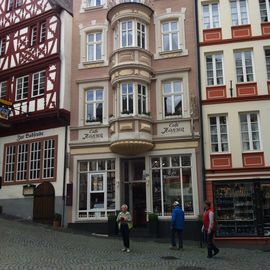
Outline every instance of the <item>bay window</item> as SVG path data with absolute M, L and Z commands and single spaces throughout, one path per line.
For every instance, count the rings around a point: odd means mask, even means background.
M 79 190 L 78 213 L 78 218 L 95 218 L 106 217 L 107 213 L 111 211 L 115 211 L 115 160 L 111 159 L 106 160 L 94 160 L 82 161 L 78 163 L 79 177 Z
M 194 213 L 193 191 L 192 182 L 192 172 L 191 155 L 187 155 L 177 155 L 157 157 L 152 157 L 151 160 L 152 189 L 153 201 L 153 211 L 160 216 L 170 216 L 172 209 L 172 205 L 175 200 L 178 200 L 184 210 L 186 215 L 193 215 Z
M 139 47 L 145 49 L 146 49 L 146 25 L 136 20 L 129 20 L 127 21 L 123 21 L 120 23 L 120 27 L 121 37 L 120 46 L 121 48 L 130 47 Z
M 164 113 L 165 117 L 172 116 L 182 116 L 183 112 L 183 84 L 181 80 L 172 80 L 174 81 L 169 81 L 163 82 L 163 87 L 162 85 L 163 91 L 163 99 Z
M 87 90 L 85 96 L 85 107 L 86 105 L 85 112 L 85 116 L 86 122 L 98 122 L 102 123 L 103 119 L 103 110 L 104 104 L 103 106 L 104 100 L 104 96 L 103 89 L 89 89 L 91 90 Z
M 129 115 L 146 114 L 148 113 L 147 108 L 148 110 L 148 99 L 147 86 L 143 84 L 131 82 L 124 82 L 126 83 L 121 83 L 120 88 L 121 101 L 120 104 L 121 114 L 123 115 L 127 114 Z

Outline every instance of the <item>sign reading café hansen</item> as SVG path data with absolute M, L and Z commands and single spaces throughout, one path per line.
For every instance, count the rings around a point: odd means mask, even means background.
M 108 139 L 108 129 L 106 128 L 92 128 L 88 129 L 84 129 L 79 131 L 79 140 L 85 142 L 92 142 L 107 141 Z
M 172 121 L 174 122 L 165 123 L 161 123 L 157 125 L 157 136 L 160 137 L 169 136 L 167 137 L 176 136 L 190 136 L 191 134 L 190 121 Z

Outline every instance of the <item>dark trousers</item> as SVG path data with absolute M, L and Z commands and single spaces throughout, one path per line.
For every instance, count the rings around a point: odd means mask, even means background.
M 217 248 L 213 242 L 213 237 L 214 233 L 212 231 L 209 235 L 207 232 L 205 232 L 207 241 L 208 256 L 210 256 L 210 257 L 214 254 L 212 253 L 214 250 L 214 253 L 217 253 L 219 249 Z
M 129 230 L 128 225 L 127 223 L 123 223 L 122 225 L 121 223 L 120 229 L 123 241 L 124 246 L 125 248 L 129 248 Z
M 180 249 L 183 248 L 183 231 L 179 229 L 172 228 L 171 231 L 171 243 L 174 248 L 176 245 L 176 239 L 175 237 L 176 233 L 177 233 L 179 241 L 179 246 L 178 246 Z

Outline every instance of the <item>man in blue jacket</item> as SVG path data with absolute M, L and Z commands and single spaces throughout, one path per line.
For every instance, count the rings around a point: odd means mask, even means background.
M 172 246 L 171 249 L 176 249 L 176 242 L 175 235 L 177 232 L 179 240 L 179 244 L 178 249 L 183 249 L 183 241 L 182 236 L 183 238 L 184 220 L 185 220 L 184 216 L 184 212 L 180 206 L 178 201 L 175 201 L 173 204 L 172 218 L 171 231 L 171 242 Z

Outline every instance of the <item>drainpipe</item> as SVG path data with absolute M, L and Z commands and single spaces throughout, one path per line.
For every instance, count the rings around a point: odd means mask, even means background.
M 206 190 L 205 171 L 205 165 L 204 148 L 204 144 L 203 125 L 203 108 L 202 103 L 201 84 L 201 72 L 200 63 L 201 65 L 200 58 L 200 52 L 199 35 L 199 31 L 198 12 L 198 2 L 199 1 L 195 0 L 195 11 L 196 31 L 196 35 L 197 43 L 196 41 L 197 55 L 197 74 L 199 94 L 199 105 L 200 125 L 200 139 L 201 159 L 201 176 L 203 187 L 203 200 L 207 199 L 206 198 Z
M 67 142 L 68 130 L 68 126 L 66 123 L 65 128 L 65 139 L 64 156 L 64 163 L 63 180 L 63 184 L 62 201 L 63 205 L 62 214 L 62 226 L 64 226 L 65 222 L 64 223 L 65 215 L 65 205 L 66 193 L 65 195 L 66 190 L 65 185 L 66 187 L 66 178 L 67 162 Z

